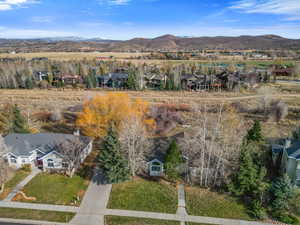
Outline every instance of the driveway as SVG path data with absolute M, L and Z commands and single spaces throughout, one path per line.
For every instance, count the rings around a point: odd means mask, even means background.
M 105 180 L 103 176 L 99 170 L 96 170 L 93 178 L 89 186 L 78 212 L 74 218 L 70 223 L 73 225 L 104 225 L 104 212 L 106 208 L 107 203 L 108 203 L 112 185 L 110 184 L 106 184 Z

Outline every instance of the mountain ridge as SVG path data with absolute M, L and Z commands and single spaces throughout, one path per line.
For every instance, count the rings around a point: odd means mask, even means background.
M 142 38 L 140 37 L 122 41 L 120 40 L 110 40 L 99 38 L 84 38 L 72 36 L 70 37 L 55 37 L 32 39 L 0 39 L 0 48 L 1 52 L 6 51 L 22 51 L 26 52 L 33 51 L 109 51 L 155 51 L 162 50 L 173 51 L 211 49 L 257 49 L 261 50 L 270 49 L 282 49 L 291 50 L 295 49 L 300 50 L 300 39 L 291 39 L 271 34 L 261 35 L 257 36 L 245 35 L 234 37 L 228 36 L 204 37 L 181 37 L 167 34 L 153 38 Z

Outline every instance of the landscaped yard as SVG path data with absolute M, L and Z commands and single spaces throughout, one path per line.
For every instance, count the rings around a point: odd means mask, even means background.
M 186 190 L 186 202 L 187 210 L 190 215 L 201 216 L 213 217 L 226 218 L 235 219 L 252 220 L 247 213 L 246 207 L 233 198 L 228 196 L 213 192 L 209 191 L 209 190 L 192 187 L 188 187 Z
M 291 213 L 298 217 L 299 221 L 300 219 L 300 206 L 299 201 L 300 203 L 300 187 L 297 191 L 296 197 L 291 201 Z
M 5 184 L 5 188 L 3 193 L 1 194 L 0 195 L 0 200 L 2 200 L 7 197 L 7 195 L 11 192 L 14 187 L 24 179 L 31 173 L 26 171 L 25 171 L 21 169 L 19 170 L 17 170 L 14 176 Z
M 114 184 L 112 190 L 109 201 L 108 208 L 117 209 L 135 210 L 142 211 L 162 212 L 167 213 L 175 213 L 177 209 L 177 192 L 176 188 L 170 185 L 157 182 L 149 181 L 142 179 L 135 179 L 137 180 L 125 182 L 120 184 Z
M 139 218 L 129 217 L 111 216 L 105 216 L 105 224 L 108 225 L 179 225 L 180 223 L 179 221 L 175 221 L 159 220 L 155 219 Z
M 82 178 L 78 176 L 74 176 L 71 178 L 63 175 L 55 174 L 51 174 L 41 173 L 34 178 L 24 187 L 23 191 L 27 197 L 33 197 L 37 199 L 34 201 L 30 201 L 18 198 L 14 200 L 38 203 L 52 204 L 65 205 L 78 205 L 81 203 L 77 201 L 75 204 L 77 196 L 82 199 L 87 188 L 89 181 Z
M 46 211 L 40 210 L 23 209 L 7 208 L 0 208 L 0 218 L 20 219 L 37 220 L 47 221 L 56 222 L 68 222 L 74 217 L 75 213 L 65 212 Z

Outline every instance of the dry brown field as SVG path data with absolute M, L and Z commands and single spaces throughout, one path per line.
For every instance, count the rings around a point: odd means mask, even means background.
M 138 53 L 108 52 L 58 52 L 41 52 L 37 53 L 27 53 L 7 54 L 0 54 L 0 58 L 4 58 L 9 57 L 9 58 L 16 57 L 21 57 L 26 59 L 29 60 L 36 57 L 47 57 L 48 59 L 55 60 L 76 60 L 87 59 L 91 60 L 96 58 L 97 57 L 108 57 L 113 56 L 116 60 L 123 59 L 133 57 L 143 56 L 148 54 L 150 53 Z
M 87 99 L 96 95 L 101 95 L 107 93 L 107 90 L 81 90 L 63 89 L 59 90 L 55 89 L 49 90 L 42 90 L 38 89 L 34 90 L 10 90 L 0 89 L 0 106 L 9 103 L 19 105 L 25 115 L 29 117 L 35 113 L 53 111 L 57 109 L 64 111 L 69 107 L 82 104 Z M 193 92 L 141 91 L 123 91 L 129 94 L 131 98 L 140 98 L 153 104 L 158 104 L 162 103 L 175 104 L 201 105 L 205 104 L 210 105 L 233 103 L 238 103 L 250 109 L 254 109 L 259 104 L 263 97 L 262 95 L 259 95 L 254 92 L 241 93 L 227 92 Z M 272 138 L 289 136 L 294 129 L 300 125 L 300 93 L 277 93 L 269 97 L 276 99 L 280 99 L 289 105 L 289 114 L 287 118 L 278 123 L 264 120 L 262 116 L 254 113 L 240 113 L 248 125 L 252 123 L 253 120 L 258 119 L 262 121 L 263 131 L 266 137 Z M 193 118 L 188 118 L 189 124 L 192 124 Z

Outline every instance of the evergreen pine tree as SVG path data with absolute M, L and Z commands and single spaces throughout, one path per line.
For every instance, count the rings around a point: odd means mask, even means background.
M 136 90 L 137 88 L 136 80 L 136 76 L 135 72 L 131 70 L 128 75 L 127 85 L 126 85 L 128 89 L 132 90 Z
M 180 174 L 178 170 L 178 166 L 183 162 L 181 153 L 179 149 L 175 140 L 173 140 L 170 145 L 168 149 L 167 154 L 165 160 L 165 170 L 166 174 L 169 179 L 174 180 L 178 179 L 180 176 Z
M 265 181 L 266 169 L 257 165 L 254 160 L 252 152 L 254 147 L 255 147 L 255 143 L 249 143 L 251 144 L 244 145 L 241 152 L 240 159 L 240 165 L 239 169 L 236 173 L 232 183 L 228 185 L 229 190 L 235 195 L 242 198 L 242 199 L 246 199 L 249 205 L 250 209 L 250 213 L 255 217 L 260 218 L 264 217 L 265 213 L 263 207 L 262 208 L 263 198 L 264 194 L 267 188 L 267 184 Z
M 104 139 L 101 153 L 98 159 L 101 164 L 101 166 L 103 170 L 103 172 L 107 179 L 109 183 L 116 183 L 121 182 L 127 180 L 129 176 L 129 172 L 128 163 L 125 158 L 124 158 L 120 152 L 120 144 L 118 139 L 117 134 L 112 127 L 111 127 L 108 132 L 106 137 Z
M 285 175 L 279 178 L 273 182 L 270 188 L 271 204 L 272 212 L 276 214 L 277 213 L 281 214 L 289 209 L 289 201 L 294 197 L 295 193 L 295 191 L 288 176 L 285 173 Z
M 13 119 L 12 123 L 11 130 L 10 132 L 17 133 L 29 133 L 28 129 L 26 127 L 26 123 L 25 119 L 21 113 L 21 112 L 17 105 L 14 105 L 12 109 Z
M 34 87 L 33 82 L 33 81 L 31 77 L 28 77 L 25 82 L 25 85 L 26 89 L 33 89 L 33 85 Z
M 257 119 L 254 123 L 254 124 L 250 130 L 248 132 L 246 137 L 247 141 L 247 142 L 251 142 L 251 141 L 255 142 L 259 142 L 263 140 L 263 138 L 261 128 L 260 122 Z

